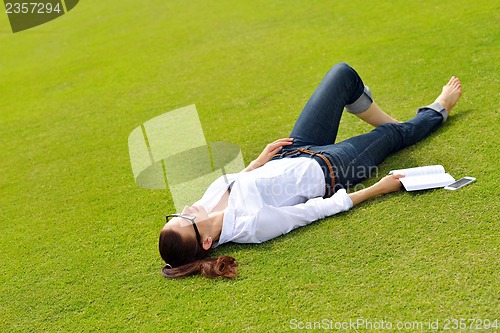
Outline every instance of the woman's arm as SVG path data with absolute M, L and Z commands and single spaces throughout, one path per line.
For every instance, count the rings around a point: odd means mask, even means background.
M 380 195 L 398 191 L 402 185 L 398 178 L 402 178 L 405 175 L 397 174 L 395 175 L 390 175 L 386 176 L 372 186 L 356 192 L 348 194 L 353 203 L 353 206 L 358 204 L 364 201 L 375 197 Z
M 333 196 L 326 198 L 318 197 L 310 199 L 304 203 L 288 206 L 277 207 L 269 205 L 263 205 L 256 213 L 237 215 L 234 208 L 230 207 L 226 213 L 231 218 L 237 219 L 241 228 L 227 228 L 232 230 L 231 241 L 239 243 L 260 243 L 274 238 L 287 233 L 294 229 L 307 225 L 317 220 L 349 210 L 352 206 L 352 202 L 345 190 L 340 188 Z
M 268 144 L 258 158 L 252 161 L 243 171 L 246 172 L 256 169 L 262 166 L 266 163 L 285 146 L 290 146 L 293 142 L 293 138 L 285 138 L 274 141 L 273 143 Z

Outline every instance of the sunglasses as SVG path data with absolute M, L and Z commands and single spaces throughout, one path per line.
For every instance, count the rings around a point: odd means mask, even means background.
M 168 223 L 171 218 L 175 217 L 179 217 L 184 219 L 190 221 L 194 229 L 196 236 L 197 241 L 201 248 L 203 248 L 202 242 L 201 241 L 201 237 L 198 229 L 195 222 L 195 216 L 183 214 L 171 214 L 166 216 L 166 222 Z

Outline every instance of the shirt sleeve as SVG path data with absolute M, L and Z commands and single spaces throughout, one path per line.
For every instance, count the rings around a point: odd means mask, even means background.
M 309 224 L 314 221 L 345 211 L 349 210 L 353 205 L 352 201 L 344 189 L 340 189 L 331 198 L 313 198 L 304 203 L 292 206 L 276 207 L 266 205 L 257 214 L 253 223 L 254 229 L 252 233 L 254 236 L 253 242 L 258 243 L 266 241 L 287 233 L 296 228 Z

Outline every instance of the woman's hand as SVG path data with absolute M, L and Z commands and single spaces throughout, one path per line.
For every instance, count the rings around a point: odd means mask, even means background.
M 251 162 L 243 171 L 249 171 L 253 170 L 262 166 L 270 160 L 275 155 L 281 151 L 283 147 L 288 146 L 292 144 L 294 139 L 292 138 L 283 138 L 275 141 L 267 145 L 257 159 Z
M 375 184 L 372 186 L 374 187 L 378 190 L 379 194 L 385 194 L 393 192 L 400 190 L 402 185 L 399 179 L 405 176 L 402 174 L 391 174 L 393 175 L 388 175 L 384 177 Z
M 353 193 L 349 194 L 354 206 L 364 201 L 375 197 L 380 195 L 398 191 L 402 185 L 399 179 L 405 176 L 401 174 L 394 175 L 389 175 L 384 177 L 379 181 L 373 185 L 369 187 Z

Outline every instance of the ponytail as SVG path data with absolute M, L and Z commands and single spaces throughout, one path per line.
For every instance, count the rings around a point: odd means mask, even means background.
M 207 258 L 209 251 L 200 247 L 197 242 L 193 242 L 182 238 L 180 234 L 172 230 L 163 229 L 160 234 L 159 243 L 159 250 L 162 257 L 166 264 L 162 271 L 163 276 L 170 278 L 179 278 L 191 275 L 201 274 L 203 276 L 211 278 L 216 278 L 220 277 L 233 278 L 238 274 L 237 268 L 238 264 L 234 258 L 227 256 L 223 256 L 216 258 Z
M 216 258 L 207 258 L 198 260 L 178 267 L 172 268 L 167 264 L 162 270 L 163 276 L 169 278 L 179 278 L 191 275 L 199 274 L 205 277 L 214 278 L 224 277 L 229 278 L 234 278 L 238 273 L 237 268 L 238 264 L 234 258 L 227 256 L 223 256 Z

